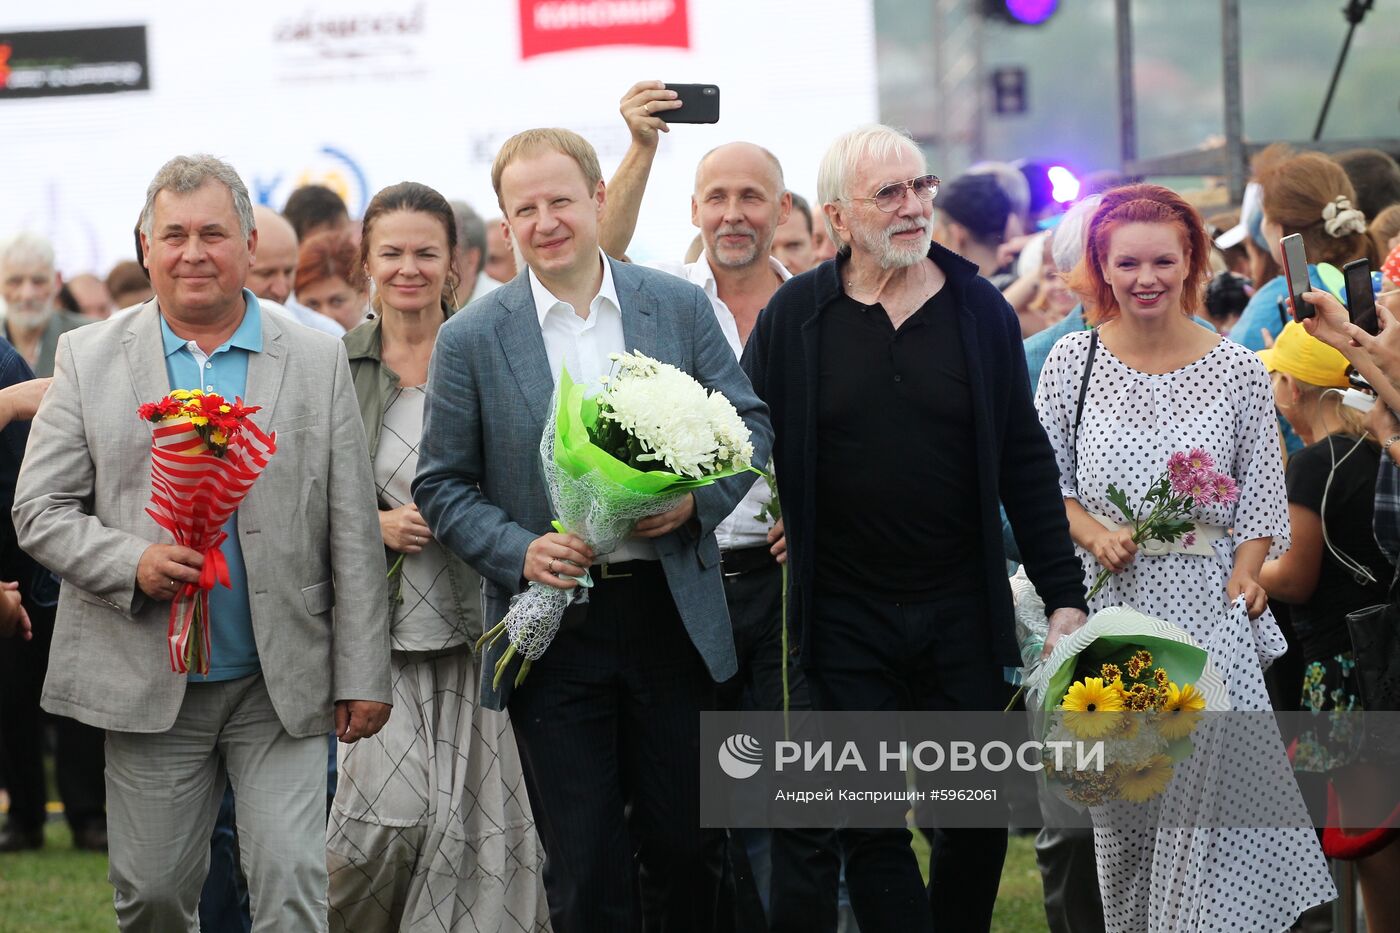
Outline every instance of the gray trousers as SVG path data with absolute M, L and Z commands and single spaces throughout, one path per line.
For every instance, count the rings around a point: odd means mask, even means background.
M 146 734 L 108 731 L 106 739 L 106 775 L 109 840 L 109 873 L 120 930 L 159 933 L 198 930 L 197 905 L 209 863 L 209 841 L 227 780 L 231 782 L 238 802 L 236 813 L 242 862 L 251 898 L 254 931 L 325 931 L 327 927 L 327 882 L 325 840 L 326 751 L 324 735 L 295 739 L 285 731 L 273 708 L 261 674 L 230 681 L 189 685 L 176 723 L 165 733 Z

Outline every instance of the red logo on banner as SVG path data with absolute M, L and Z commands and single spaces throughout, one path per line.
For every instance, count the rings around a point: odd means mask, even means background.
M 625 45 L 689 48 L 688 20 L 685 0 L 519 0 L 522 59 L 548 53 L 594 47 Z
M 0 44 L 0 89 L 7 86 L 10 69 L 8 64 L 12 54 L 12 47 L 8 44 Z

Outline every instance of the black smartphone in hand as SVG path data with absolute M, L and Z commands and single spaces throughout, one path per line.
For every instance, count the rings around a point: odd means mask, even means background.
M 1291 234 L 1282 238 L 1280 246 L 1283 258 L 1283 269 L 1289 297 L 1292 303 L 1294 320 L 1299 321 L 1314 316 L 1316 311 L 1311 304 L 1302 299 L 1301 295 L 1311 289 L 1305 248 L 1300 234 Z
M 1348 263 L 1343 268 L 1347 298 L 1347 306 L 1351 322 L 1373 336 L 1378 335 L 1379 325 L 1373 291 L 1369 259 L 1361 258 Z
M 657 114 L 669 124 L 679 123 L 696 124 L 711 124 L 719 122 L 720 92 L 718 86 L 711 84 L 674 84 L 666 83 L 666 89 L 676 92 L 677 98 L 683 104 L 680 108 L 661 112 Z

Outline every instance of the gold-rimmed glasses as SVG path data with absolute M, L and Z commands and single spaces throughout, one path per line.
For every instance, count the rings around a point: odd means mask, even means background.
M 871 201 L 882 212 L 890 213 L 896 211 L 905 200 L 906 190 L 912 191 L 920 201 L 929 202 L 933 200 L 939 188 L 941 181 L 938 176 L 931 174 L 924 174 L 904 181 L 891 183 L 882 187 L 871 197 L 848 197 L 849 201 Z

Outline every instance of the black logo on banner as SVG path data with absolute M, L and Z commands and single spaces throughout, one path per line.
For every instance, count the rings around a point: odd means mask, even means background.
M 0 32 L 0 100 L 123 92 L 150 89 L 146 25 L 20 32 Z

